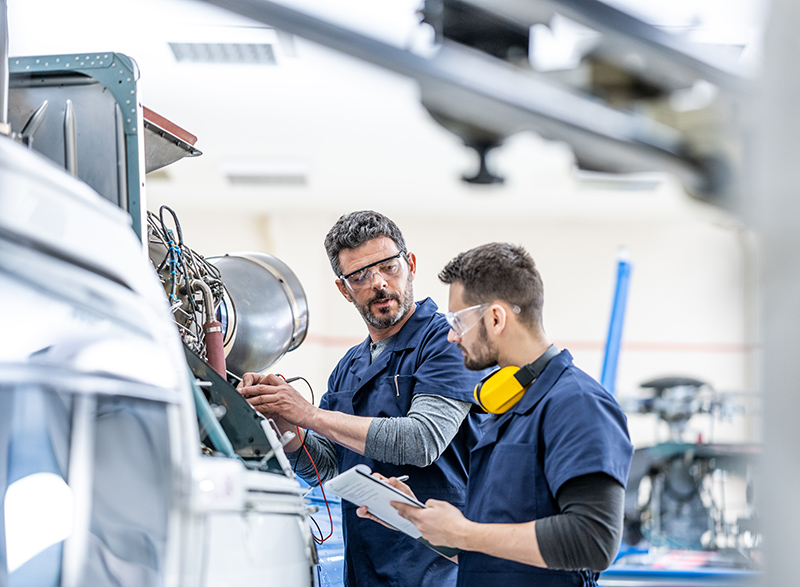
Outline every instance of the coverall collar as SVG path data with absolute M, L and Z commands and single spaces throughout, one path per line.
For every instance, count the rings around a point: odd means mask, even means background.
M 394 352 L 414 348 L 420 344 L 424 331 L 423 326 L 428 323 L 438 309 L 436 303 L 429 297 L 417 303 L 417 307 L 413 313 L 384 351 L 370 365 L 370 354 L 369 347 L 371 340 L 369 336 L 361 343 L 350 364 L 349 369 L 354 376 L 361 378 L 360 386 L 362 386 L 386 367 Z

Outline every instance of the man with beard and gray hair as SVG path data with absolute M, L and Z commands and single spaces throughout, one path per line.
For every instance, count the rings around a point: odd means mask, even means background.
M 358 309 L 370 335 L 360 344 L 350 349 L 334 368 L 319 407 L 315 407 L 278 376 L 246 373 L 239 389 L 255 409 L 274 420 L 281 430 L 305 429 L 284 448 L 300 476 L 313 485 L 318 483 L 314 465 L 322 482 L 360 463 L 388 477 L 409 477 L 408 483 L 421 500 L 432 498 L 463 505 L 465 499 L 469 453 L 479 437 L 477 416 L 471 413 L 474 387 L 484 373 L 466 370 L 460 350 L 447 341 L 449 325 L 430 297 L 415 303 L 412 283 L 416 272 L 416 256 L 407 250 L 403 235 L 392 220 L 374 211 L 359 211 L 342 216 L 326 235 L 325 246 L 340 294 Z M 342 501 L 345 554 L 344 582 L 347 587 L 385 585 L 414 587 L 456 585 L 457 565 L 419 542 L 357 516 L 354 504 Z

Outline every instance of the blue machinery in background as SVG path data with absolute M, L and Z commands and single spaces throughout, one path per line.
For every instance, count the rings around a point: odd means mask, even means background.
M 621 246 L 618 256 L 617 280 L 607 338 L 601 377 L 601 385 L 611 393 L 615 393 L 615 386 L 617 366 L 621 343 L 622 331 L 631 271 L 631 264 L 627 248 Z
M 649 549 L 627 544 L 625 536 L 616 562 L 600 575 L 599 584 L 604 587 L 643 586 L 653 587 L 728 586 L 752 586 L 758 583 L 759 575 L 756 571 L 741 567 L 741 562 L 735 559 L 724 549 L 719 553 L 701 548 Z M 621 349 L 622 333 L 632 267 L 627 247 L 620 247 L 618 255 L 617 278 L 613 300 L 600 382 L 605 389 L 614 395 L 619 354 Z M 651 473 L 666 465 L 657 459 L 647 457 L 650 451 L 661 452 L 668 445 L 659 445 L 655 447 L 637 449 L 629 480 L 628 492 L 635 491 L 634 496 L 638 496 L 639 483 L 643 475 L 637 475 L 633 472 L 644 467 Z M 683 466 L 700 468 L 705 461 L 696 458 L 696 448 L 692 445 L 687 445 L 676 453 L 679 457 L 676 462 L 684 462 L 689 458 L 689 465 Z M 685 496 L 681 496 L 678 507 L 688 509 L 665 513 L 668 519 L 675 518 L 674 524 L 686 524 L 678 519 L 692 514 Z M 725 456 L 719 447 L 707 446 L 723 470 Z M 659 502 L 658 510 L 667 502 L 662 494 L 654 498 L 651 493 L 651 498 Z M 735 452 L 731 460 L 735 463 L 747 459 Z M 671 487 L 678 475 L 673 474 L 666 484 Z M 630 512 L 626 511 L 626 527 L 632 522 L 628 519 Z M 680 479 L 692 479 L 690 474 Z M 711 514 L 702 510 L 703 517 Z M 657 512 L 659 519 L 663 512 Z

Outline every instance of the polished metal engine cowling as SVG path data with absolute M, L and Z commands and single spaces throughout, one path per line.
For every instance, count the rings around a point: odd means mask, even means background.
M 272 255 L 260 252 L 239 252 L 206 259 L 220 270 L 226 293 L 220 312 L 224 330 L 224 342 L 227 368 L 230 373 L 240 376 L 247 372 L 261 372 L 277 362 L 285 353 L 298 347 L 306 337 L 308 322 L 308 307 L 305 293 L 299 280 L 287 265 Z

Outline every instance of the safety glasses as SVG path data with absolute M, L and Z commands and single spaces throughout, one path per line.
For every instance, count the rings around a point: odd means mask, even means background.
M 342 275 L 338 278 L 345 283 L 354 291 L 358 291 L 370 287 L 373 281 L 373 276 L 377 273 L 381 274 L 387 281 L 396 277 L 402 272 L 402 267 L 401 258 L 405 258 L 405 253 L 401 252 L 397 254 L 375 262 L 360 268 L 346 275 Z
M 445 315 L 447 321 L 451 328 L 456 334 L 460 338 L 476 325 L 488 310 L 492 304 L 490 303 L 484 303 L 462 309 L 456 312 L 446 312 Z

